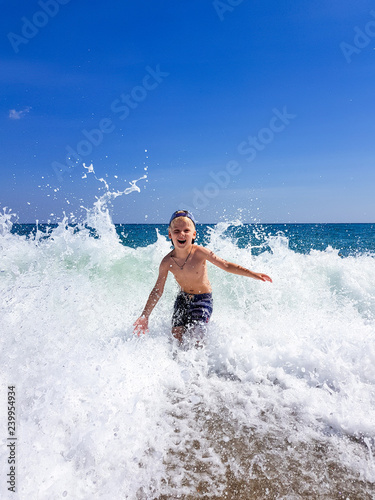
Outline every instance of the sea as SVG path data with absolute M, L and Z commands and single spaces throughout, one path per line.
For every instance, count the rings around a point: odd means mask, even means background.
M 272 276 L 272 284 L 230 274 L 208 263 L 215 305 L 202 348 L 179 346 L 171 338 L 171 316 L 178 287 L 170 275 L 163 295 L 150 317 L 149 333 L 139 336 L 133 334 L 133 324 L 140 314 L 158 275 L 159 262 L 171 248 L 166 224 L 113 224 L 109 207 L 96 203 L 81 222 L 73 223 L 64 217 L 58 224 L 19 224 L 15 215 L 4 210 L 0 217 L 0 344 L 1 414 L 0 498 L 41 500 L 202 499 L 253 500 L 272 499 L 343 499 L 358 500 L 375 499 L 375 224 L 247 224 L 239 220 L 197 225 L 197 244 L 206 246 L 224 259 Z M 7 423 L 8 387 L 14 387 L 16 416 L 14 441 L 16 493 L 8 490 L 10 444 Z

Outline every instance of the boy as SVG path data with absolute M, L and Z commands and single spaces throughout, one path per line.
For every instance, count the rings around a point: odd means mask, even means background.
M 148 331 L 148 319 L 153 309 L 162 295 L 169 271 L 173 274 L 181 289 L 175 301 L 172 322 L 172 335 L 181 342 L 187 328 L 208 322 L 212 313 L 212 302 L 211 287 L 207 274 L 206 262 L 208 261 L 227 272 L 260 280 L 272 282 L 271 278 L 265 274 L 253 272 L 239 265 L 228 262 L 217 256 L 209 249 L 194 244 L 196 236 L 196 228 L 194 216 L 188 210 L 180 210 L 173 213 L 170 220 L 168 234 L 174 247 L 161 261 L 158 278 L 155 285 L 150 294 L 145 307 L 141 315 L 134 323 L 134 333 L 140 334 Z

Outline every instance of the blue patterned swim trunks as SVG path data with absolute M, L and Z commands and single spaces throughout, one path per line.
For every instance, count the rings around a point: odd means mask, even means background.
M 174 306 L 174 310 L 172 318 L 172 327 L 177 327 L 181 326 L 185 327 L 199 323 L 207 323 L 211 316 L 213 308 L 213 301 L 211 293 L 197 294 L 190 294 L 181 291 L 177 296 Z

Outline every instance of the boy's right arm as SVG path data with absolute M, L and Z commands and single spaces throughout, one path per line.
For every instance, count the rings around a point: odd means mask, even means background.
M 148 320 L 151 313 L 155 306 L 159 300 L 163 293 L 165 284 L 168 274 L 168 268 L 166 259 L 164 258 L 161 263 L 159 269 L 159 274 L 156 283 L 151 292 L 148 299 L 144 309 L 140 317 L 133 323 L 134 329 L 134 333 L 137 333 L 138 337 L 141 333 L 145 334 L 148 330 Z

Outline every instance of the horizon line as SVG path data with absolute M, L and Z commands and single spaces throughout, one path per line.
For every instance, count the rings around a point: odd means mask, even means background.
M 264 225 L 275 225 L 290 224 L 288 225 L 297 224 L 307 225 L 318 224 L 370 224 L 368 225 L 375 224 L 375 222 L 330 222 L 241 222 L 241 224 Z M 169 225 L 168 222 L 113 222 L 114 225 Z M 57 222 L 39 222 L 14 222 L 13 225 L 50 225 L 54 224 L 58 225 L 61 221 Z M 197 222 L 197 225 L 205 225 L 218 224 L 222 222 L 229 222 L 227 221 L 221 221 L 217 222 Z M 74 223 L 68 222 L 68 224 L 78 224 Z M 233 223 L 230 224 L 233 225 Z

